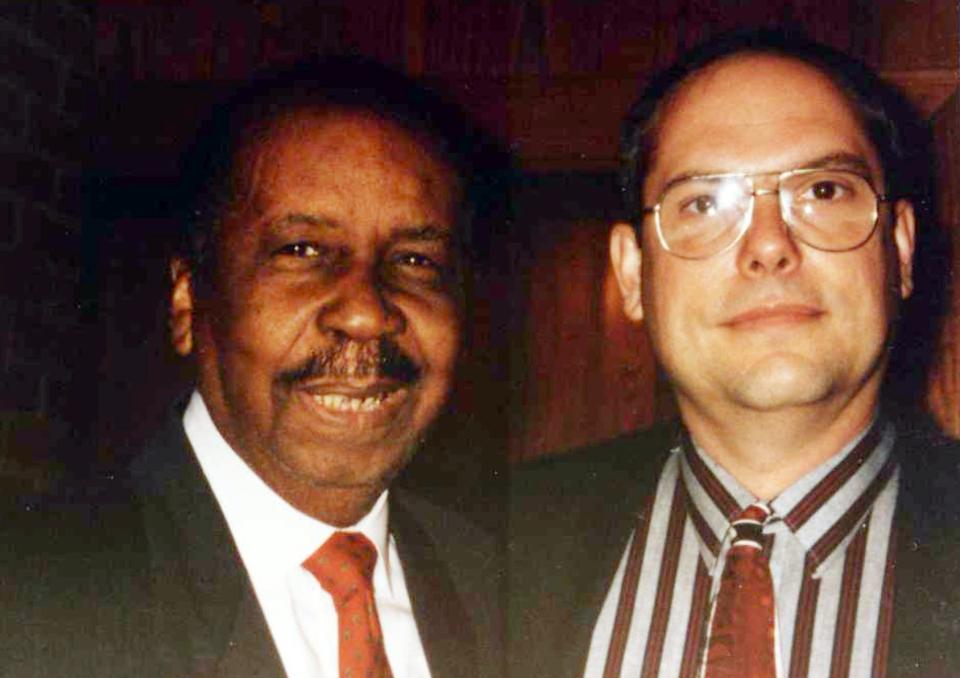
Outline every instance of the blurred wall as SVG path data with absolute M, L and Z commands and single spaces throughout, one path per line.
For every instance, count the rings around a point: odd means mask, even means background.
M 82 379 L 84 355 L 78 342 L 78 329 L 90 318 L 83 303 L 84 261 L 82 173 L 84 164 L 90 95 L 95 86 L 94 42 L 95 26 L 94 8 L 86 2 L 4 2 L 0 7 L 0 112 L 0 143 L 4 159 L 0 165 L 0 375 L 0 486 L 25 496 L 43 490 L 58 467 L 55 446 L 74 441 L 73 435 L 91 415 L 87 402 L 70 397 L 72 385 Z
M 422 77 L 458 103 L 516 158 L 511 210 L 488 221 L 468 341 L 473 353 L 454 400 L 458 417 L 439 434 L 443 451 L 430 460 L 438 485 L 470 468 L 475 443 L 489 459 L 523 459 L 614 435 L 673 413 L 668 390 L 659 382 L 642 328 L 624 322 L 606 261 L 606 231 L 621 209 L 614 181 L 619 119 L 648 76 L 708 35 L 742 26 L 788 25 L 861 58 L 901 86 L 927 117 L 936 142 L 939 222 L 923 225 L 939 234 L 946 269 L 955 270 L 960 257 L 958 238 L 958 7 L 955 1 L 773 0 L 769 2 L 669 0 L 639 3 L 569 0 L 291 0 L 281 1 L 7 0 L 0 4 L 0 31 L 8 57 L 0 72 L 4 111 L 0 131 L 9 155 L 0 202 L 7 217 L 0 243 L 4 283 L 0 298 L 2 379 L 0 476 L 31 483 L 58 465 L 119 461 L 190 383 L 190 368 L 165 345 L 166 259 L 176 200 L 176 158 L 209 104 L 258 68 L 321 52 L 359 52 Z M 932 376 L 924 385 L 929 408 L 952 434 L 960 436 L 960 296 L 937 280 L 950 312 L 927 356 Z M 910 321 L 921 325 L 933 307 L 919 307 Z

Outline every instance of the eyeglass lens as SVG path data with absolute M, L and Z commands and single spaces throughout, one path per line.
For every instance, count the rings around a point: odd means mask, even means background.
M 864 242 L 872 232 L 877 216 L 877 197 L 868 181 L 856 173 L 839 170 L 794 171 L 780 176 L 779 195 L 782 216 L 796 238 L 815 248 L 830 251 L 839 251 L 855 248 Z M 692 258 L 703 258 L 719 252 L 737 239 L 748 226 L 755 192 L 751 178 L 747 176 L 709 176 L 687 179 L 669 187 L 662 197 L 658 214 L 660 234 L 667 249 L 676 255 Z

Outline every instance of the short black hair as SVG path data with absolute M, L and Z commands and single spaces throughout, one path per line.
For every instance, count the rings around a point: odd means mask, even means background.
M 719 62 L 736 56 L 753 55 L 772 55 L 805 63 L 828 77 L 846 97 L 878 155 L 883 168 L 886 193 L 893 198 L 909 197 L 917 193 L 919 180 L 911 174 L 915 163 L 910 161 L 911 138 L 916 135 L 917 117 L 902 95 L 885 83 L 868 67 L 853 57 L 811 40 L 802 34 L 785 30 L 764 28 L 744 30 L 724 34 L 706 41 L 685 54 L 671 66 L 653 78 L 629 110 L 622 127 L 620 188 L 623 195 L 628 219 L 639 227 L 642 214 L 642 190 L 652 157 L 656 150 L 657 136 L 664 112 L 685 83 L 692 77 Z
M 478 167 L 484 163 L 480 159 L 489 142 L 457 106 L 412 78 L 379 63 L 351 54 L 318 57 L 261 73 L 236 90 L 211 110 L 181 159 L 181 236 L 176 244 L 175 254 L 185 259 L 198 282 L 206 280 L 213 266 L 218 224 L 227 209 L 236 201 L 237 154 L 266 132 L 280 117 L 301 110 L 323 110 L 367 113 L 400 126 L 453 171 L 459 180 L 460 198 L 457 238 L 463 248 L 470 239 L 470 223 L 481 191 Z

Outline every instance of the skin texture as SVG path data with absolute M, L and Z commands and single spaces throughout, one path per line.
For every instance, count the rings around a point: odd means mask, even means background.
M 794 239 L 782 221 L 775 196 L 757 197 L 751 228 L 735 246 L 708 259 L 692 261 L 674 257 L 659 247 L 652 218 L 644 222 L 642 254 L 630 225 L 616 224 L 611 235 L 611 253 L 629 319 L 645 322 L 657 356 L 674 386 L 683 420 L 702 447 L 759 498 L 768 500 L 831 456 L 868 424 L 876 408 L 898 298 L 910 295 L 914 232 L 913 207 L 906 201 L 881 206 L 880 226 L 863 246 L 849 252 L 821 252 Z M 653 205 L 666 183 L 683 174 L 784 171 L 817 163 L 865 170 L 879 193 L 885 190 L 877 155 L 844 97 L 823 74 L 800 62 L 766 55 L 740 55 L 715 64 L 689 78 L 665 111 L 651 168 L 643 186 L 644 204 Z
M 458 185 L 452 171 L 406 131 L 367 112 L 302 111 L 287 114 L 274 122 L 267 134 L 240 151 L 236 165 L 241 195 L 221 223 L 210 292 L 200 293 L 184 260 L 174 260 L 171 323 L 174 346 L 181 354 L 196 352 L 200 391 L 220 432 L 236 452 L 285 500 L 311 516 L 341 527 L 361 519 L 408 458 L 442 407 L 449 390 L 458 351 L 460 316 L 454 272 L 453 235 Z

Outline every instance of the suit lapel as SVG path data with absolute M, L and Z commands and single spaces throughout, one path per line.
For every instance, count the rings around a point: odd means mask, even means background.
M 219 678 L 236 678 L 240 676 L 247 678 L 284 678 L 285 674 L 260 607 L 252 587 L 246 586 L 243 590 L 237 609 L 232 632 L 226 645 L 224 652 L 217 665 L 215 676 Z
M 155 604 L 169 622 L 159 631 L 178 635 L 189 669 L 198 675 L 264 676 L 283 676 L 279 658 L 248 578 L 219 507 L 191 451 L 179 418 L 175 418 L 133 468 L 144 510 L 144 522 L 150 544 L 153 578 L 156 585 Z M 220 665 L 232 667 L 230 673 L 223 673 Z
M 888 672 L 889 676 L 952 676 L 960 662 L 960 545 L 957 532 L 958 516 L 956 493 L 958 449 L 947 450 L 948 457 L 937 454 L 937 446 L 945 442 L 938 436 L 927 441 L 898 441 L 901 476 L 895 525 L 896 545 L 894 610 Z
M 417 626 L 433 678 L 466 678 L 477 673 L 477 641 L 473 625 L 454 584 L 447 566 L 438 555 L 433 541 L 416 519 L 408 506 L 397 499 L 397 492 L 391 491 L 390 530 L 396 541 Z
M 575 563 L 576 571 L 571 568 L 567 582 L 579 582 L 581 585 L 570 587 L 570 600 L 563 603 L 567 608 L 576 628 L 589 628 L 591 632 L 572 639 L 566 646 L 570 660 L 564 662 L 565 666 L 574 669 L 571 678 L 580 676 L 587 658 L 592 632 L 631 534 L 640 521 L 648 519 L 649 500 L 653 495 L 662 465 L 663 456 L 650 450 L 636 450 L 628 457 L 635 462 L 650 461 L 651 456 L 657 459 L 655 465 L 647 471 L 641 471 L 642 464 L 631 464 L 619 478 L 632 480 L 630 486 L 607 493 L 599 490 L 591 495 L 595 504 L 579 514 L 579 518 L 587 522 L 579 534 L 591 535 L 587 543 L 580 545 Z M 557 638 L 566 637 L 561 631 Z
M 534 675 L 555 678 L 575 678 L 582 675 L 594 626 L 628 540 L 655 489 L 665 459 L 676 438 L 676 427 L 666 426 L 639 436 L 631 436 L 559 459 L 555 468 L 552 461 L 519 471 L 512 481 L 515 486 L 510 529 L 514 536 L 510 547 L 509 632 L 511 674 L 519 678 Z M 556 646 L 556 639 L 563 639 L 562 645 Z

